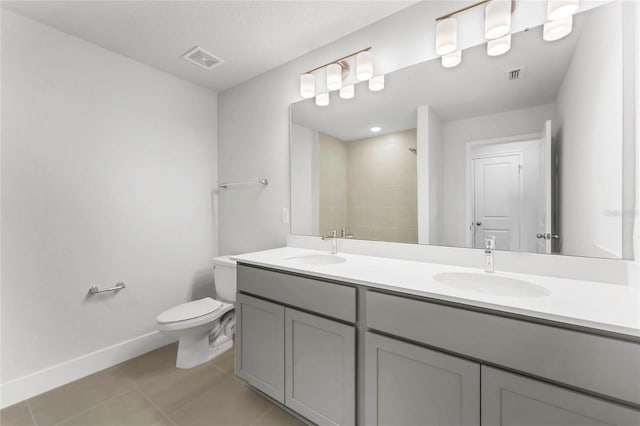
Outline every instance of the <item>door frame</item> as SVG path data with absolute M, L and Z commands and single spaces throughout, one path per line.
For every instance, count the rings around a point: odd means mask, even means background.
M 534 133 L 530 133 L 494 138 L 475 140 L 465 142 L 465 227 L 467 227 L 466 238 L 466 246 L 474 249 L 475 228 L 470 225 L 473 220 L 474 211 L 473 192 L 472 188 L 474 183 L 473 160 L 474 158 L 472 154 L 473 149 L 482 146 L 521 142 L 539 139 L 543 136 L 538 132 Z M 523 173 L 520 173 L 521 189 L 523 189 Z M 520 214 L 520 221 L 522 221 L 522 208 Z M 521 193 L 521 206 L 522 204 L 522 191 Z

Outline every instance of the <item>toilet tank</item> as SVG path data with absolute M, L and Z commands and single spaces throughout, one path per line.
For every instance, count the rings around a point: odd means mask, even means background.
M 235 302 L 236 298 L 236 262 L 230 259 L 230 256 L 221 256 L 213 259 L 214 267 L 214 274 L 216 295 L 216 299 L 226 302 Z

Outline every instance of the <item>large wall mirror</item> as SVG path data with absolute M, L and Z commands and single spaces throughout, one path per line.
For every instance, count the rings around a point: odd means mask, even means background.
M 498 57 L 487 56 L 485 44 L 464 50 L 462 63 L 454 68 L 443 68 L 438 58 L 388 74 L 384 91 L 370 92 L 364 83 L 357 84 L 355 99 L 344 100 L 332 93 L 330 106 L 320 107 L 311 99 L 291 104 L 291 160 L 292 234 L 325 235 L 335 230 L 358 239 L 482 248 L 486 236 L 495 236 L 497 249 L 621 259 L 624 242 L 623 223 L 623 186 L 634 182 L 623 174 L 623 67 L 623 5 L 615 1 L 575 15 L 572 33 L 555 42 L 543 42 L 541 26 L 512 35 L 512 50 Z

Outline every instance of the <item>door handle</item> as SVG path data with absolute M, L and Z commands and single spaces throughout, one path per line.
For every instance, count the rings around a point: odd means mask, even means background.
M 541 239 L 549 240 L 553 239 L 557 239 L 556 240 L 560 238 L 558 234 L 552 234 L 546 233 L 548 234 L 536 234 L 536 238 Z
M 476 221 L 476 226 L 481 226 L 482 224 L 482 222 L 478 221 L 477 223 Z

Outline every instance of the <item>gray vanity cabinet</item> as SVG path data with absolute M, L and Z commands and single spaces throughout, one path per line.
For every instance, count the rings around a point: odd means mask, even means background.
M 354 426 L 356 422 L 356 289 L 352 287 L 274 271 L 239 265 L 237 271 L 238 290 L 236 308 L 236 375 L 245 380 L 252 386 L 318 425 L 345 426 Z
M 238 293 L 236 307 L 236 326 L 237 330 L 235 360 L 235 374 L 248 382 L 253 386 L 279 402 L 284 403 L 284 332 L 285 310 L 283 306 Z
M 494 426 L 567 426 L 572 425 L 587 426 L 606 425 L 629 426 L 640 425 L 640 412 L 628 408 L 567 389 L 489 367 L 482 366 L 482 424 Z
M 460 426 L 480 426 L 480 364 L 390 338 L 367 332 L 365 338 L 365 425 L 377 425 L 412 426 L 419 425 Z
M 285 405 L 319 425 L 346 425 L 350 426 L 355 424 L 355 327 L 292 309 L 285 308 Z
M 402 426 L 590 426 L 603 425 L 640 426 L 640 343 L 515 317 L 385 292 L 239 264 L 238 271 L 236 358 L 236 374 L 257 389 L 317 425 Z

